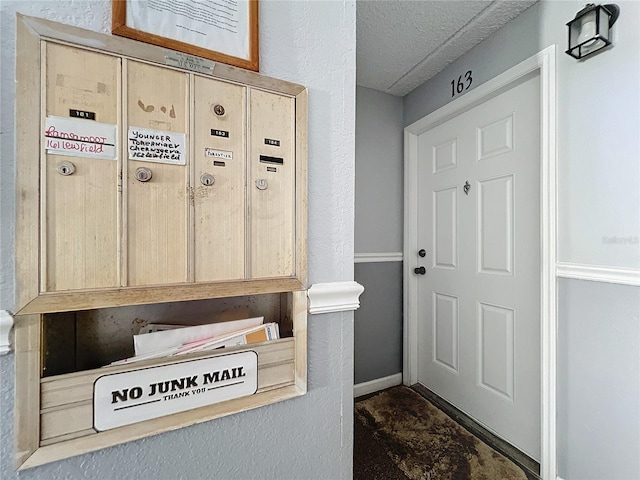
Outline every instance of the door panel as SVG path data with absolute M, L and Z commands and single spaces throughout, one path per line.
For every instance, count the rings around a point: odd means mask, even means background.
M 455 270 L 457 266 L 458 248 L 457 228 L 458 224 L 457 215 L 457 199 L 458 195 L 456 187 L 446 189 L 434 192 L 433 197 L 434 212 L 433 219 L 434 242 L 433 247 L 434 268 L 439 268 Z
M 540 459 L 540 264 L 539 189 L 540 127 L 539 76 L 530 75 L 508 90 L 418 136 L 418 245 L 427 251 L 427 274 L 419 277 L 418 314 L 418 381 L 535 459 Z
M 514 311 L 508 308 L 486 304 L 478 302 L 478 384 L 490 391 L 510 401 L 514 400 L 513 390 L 514 384 Z
M 294 100 L 288 97 L 258 90 L 250 89 L 250 113 L 251 111 L 249 166 L 250 177 L 248 181 L 249 194 L 250 240 L 250 278 L 286 277 L 294 275 L 294 198 L 295 191 L 294 142 Z
M 245 278 L 245 191 L 246 169 L 245 153 L 246 107 L 246 88 L 202 77 L 196 76 L 194 86 L 194 172 L 195 243 L 194 247 L 195 271 L 195 282 L 240 279 Z M 213 180 L 212 185 L 204 185 L 202 175 L 210 175 Z M 216 110 L 217 105 L 223 106 L 223 110 Z
M 513 174 L 495 179 L 478 181 L 478 198 L 477 231 L 476 236 L 478 243 L 477 253 L 478 261 L 478 273 L 484 274 L 507 275 L 513 276 L 513 243 L 514 239 L 513 222 Z
M 45 195 L 42 214 L 45 218 L 42 291 L 57 291 L 118 286 L 118 209 L 117 159 L 92 158 L 79 156 L 58 155 L 46 154 L 43 174 Z M 63 117 L 80 125 L 87 124 L 77 130 L 91 129 L 94 123 L 117 125 L 119 116 L 119 88 L 120 62 L 118 58 L 47 42 L 46 47 L 46 116 Z M 73 163 L 75 170 L 71 175 L 61 175 L 57 168 L 64 161 Z M 94 120 L 71 117 L 71 111 L 91 112 Z M 68 132 L 57 134 L 69 139 Z M 93 215 L 100 210 L 101 216 Z
M 127 61 L 127 74 L 126 133 L 131 127 L 140 128 L 140 132 L 155 138 L 144 138 L 143 157 L 132 157 L 131 150 L 126 161 L 127 194 L 126 199 L 126 228 L 128 285 L 148 285 L 186 282 L 188 278 L 188 220 L 189 192 L 187 143 L 184 139 L 188 130 L 187 74 L 134 61 Z M 174 145 L 184 140 L 184 164 L 176 163 L 174 149 L 167 149 L 167 144 Z M 147 168 L 152 174 L 150 181 L 141 181 L 136 178 L 136 171 L 140 168 Z M 158 153 L 158 148 L 171 152 L 168 159 Z
M 459 318 L 458 313 L 458 297 L 433 292 L 433 335 L 434 339 L 433 354 L 433 360 L 445 368 L 449 369 L 454 373 L 458 373 L 458 322 Z

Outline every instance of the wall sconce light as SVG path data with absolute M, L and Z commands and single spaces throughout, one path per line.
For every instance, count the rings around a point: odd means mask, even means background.
M 584 8 L 577 13 L 574 19 L 567 23 L 568 29 L 568 49 L 566 53 L 575 58 L 580 59 L 589 55 L 611 44 L 610 33 L 610 29 L 618 18 L 619 14 L 619 7 L 614 4 L 599 5 L 591 4 L 587 4 Z

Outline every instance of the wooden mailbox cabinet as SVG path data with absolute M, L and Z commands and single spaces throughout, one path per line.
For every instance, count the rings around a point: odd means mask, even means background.
M 221 64 L 201 64 L 195 71 L 168 66 L 173 51 L 19 15 L 17 31 L 17 210 L 16 407 L 17 465 L 22 469 L 285 399 L 306 393 L 306 164 L 307 92 L 304 87 Z M 94 426 L 93 383 L 104 375 L 251 350 L 258 355 L 257 393 L 98 433 Z M 280 325 L 280 340 L 216 351 L 114 366 L 109 363 L 132 354 L 131 336 L 145 323 L 208 323 L 260 315 Z

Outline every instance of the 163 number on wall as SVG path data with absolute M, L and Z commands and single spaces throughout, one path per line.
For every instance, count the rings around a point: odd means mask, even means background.
M 451 96 L 453 97 L 458 94 L 460 94 L 469 89 L 472 84 L 473 80 L 472 75 L 472 71 L 470 70 L 463 75 L 461 75 L 456 79 L 451 80 Z

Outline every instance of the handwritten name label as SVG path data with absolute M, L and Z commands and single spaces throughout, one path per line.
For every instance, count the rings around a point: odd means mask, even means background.
M 64 117 L 48 116 L 45 123 L 44 137 L 45 147 L 49 154 L 63 155 L 88 158 L 95 158 L 111 160 L 117 160 L 117 125 L 91 122 Z
M 129 127 L 128 132 L 128 154 L 130 160 L 134 160 L 161 163 L 180 165 L 186 165 L 186 135 L 183 133 L 155 130 L 136 127 Z
M 124 372 L 101 376 L 94 382 L 94 426 L 96 430 L 103 431 L 192 409 L 254 394 L 257 390 L 257 354 L 251 350 L 238 353 Z

